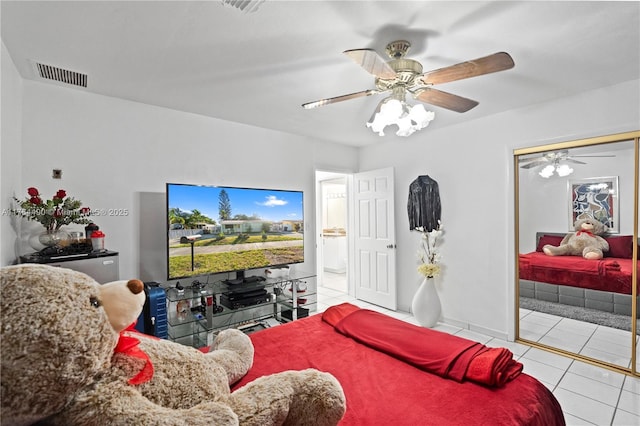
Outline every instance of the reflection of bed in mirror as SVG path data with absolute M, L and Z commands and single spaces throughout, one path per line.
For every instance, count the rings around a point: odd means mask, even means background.
M 547 256 L 542 251 L 542 247 L 546 244 L 557 246 L 567 233 L 539 232 L 536 235 L 536 251 L 519 255 L 520 296 L 551 302 L 583 307 L 624 315 L 631 315 L 632 272 L 633 268 L 633 236 L 605 236 L 610 248 L 602 260 L 588 260 L 578 256 Z

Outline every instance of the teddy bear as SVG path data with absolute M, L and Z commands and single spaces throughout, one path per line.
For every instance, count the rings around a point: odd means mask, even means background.
M 2 267 L 0 271 L 1 425 L 256 425 L 336 425 L 345 413 L 345 397 L 339 382 L 332 375 L 312 369 L 284 372 L 262 377 L 231 393 L 230 385 L 244 376 L 252 364 L 254 353 L 250 338 L 236 329 L 221 330 L 207 353 L 194 348 L 135 332 L 133 326 L 145 303 L 144 284 L 138 280 L 124 280 L 100 285 L 86 274 L 64 268 L 33 264 Z
M 553 256 L 569 255 L 580 256 L 586 259 L 595 260 L 603 258 L 605 252 L 609 250 L 608 242 L 601 236 L 606 233 L 607 229 L 606 225 L 595 219 L 590 217 L 576 219 L 574 226 L 575 232 L 568 233 L 562 240 L 559 246 L 545 245 L 542 250 L 546 255 Z

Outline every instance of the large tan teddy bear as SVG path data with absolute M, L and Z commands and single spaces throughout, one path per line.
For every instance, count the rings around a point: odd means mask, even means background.
M 609 246 L 606 240 L 600 236 L 607 232 L 607 227 L 599 221 L 589 217 L 576 220 L 574 224 L 574 229 L 576 232 L 569 233 L 564 237 L 559 246 L 545 245 L 542 250 L 546 255 L 553 256 L 568 255 L 581 256 L 586 259 L 590 259 L 595 260 L 603 258 L 605 252 L 609 251 Z
M 209 353 L 205 354 L 193 348 L 126 330 L 139 316 L 145 300 L 143 285 L 139 280 L 121 281 L 100 285 L 84 273 L 41 265 L 19 265 L 2 268 L 0 285 L 1 331 L 1 425 L 53 424 L 59 425 L 336 425 L 345 412 L 345 397 L 340 385 L 332 375 L 314 370 L 290 371 L 262 377 L 231 393 L 229 385 L 246 374 L 253 361 L 253 347 L 249 338 L 238 330 L 227 330 L 219 333 Z

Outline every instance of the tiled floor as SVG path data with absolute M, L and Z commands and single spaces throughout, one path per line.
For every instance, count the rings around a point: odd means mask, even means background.
M 506 341 L 444 324 L 439 324 L 436 329 L 480 342 L 491 347 L 508 347 L 513 353 L 515 358 L 524 364 L 524 372 L 535 377 L 547 386 L 554 394 L 563 408 L 567 425 L 607 425 L 640 426 L 640 379 L 601 368 L 579 361 L 525 345 Z M 325 277 L 325 287 L 318 287 L 318 309 L 321 313 L 330 306 L 345 302 L 349 302 L 361 307 L 378 311 L 408 322 L 416 324 L 410 313 L 392 311 L 354 299 L 343 292 L 336 290 L 337 282 L 331 282 L 332 277 Z M 562 341 L 568 348 L 575 349 L 611 352 L 611 345 L 616 345 L 616 334 L 608 334 L 606 330 L 596 330 L 596 326 L 586 325 L 577 321 L 568 321 L 561 325 L 570 329 L 573 336 L 584 334 L 585 327 L 589 329 L 595 343 L 590 346 L 584 338 L 576 337 L 565 344 L 566 336 Z M 541 333 L 536 340 L 550 333 L 543 333 L 540 324 L 535 324 L 534 317 L 526 318 L 532 312 L 523 312 L 521 316 L 525 324 L 533 328 L 532 333 Z M 554 318 L 544 318 L 542 322 L 554 322 Z M 615 357 L 616 362 L 626 362 L 619 357 Z M 532 338 L 533 334 L 526 338 Z

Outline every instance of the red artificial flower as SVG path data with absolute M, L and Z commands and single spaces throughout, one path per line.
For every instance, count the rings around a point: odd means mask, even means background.
M 59 189 L 50 200 L 43 200 L 37 188 L 33 187 L 27 188 L 28 196 L 23 200 L 13 197 L 15 201 L 19 204 L 19 209 L 11 209 L 18 215 L 30 220 L 36 221 L 43 225 L 48 231 L 60 229 L 61 226 L 73 223 L 82 224 L 90 223 L 86 217 L 91 213 L 89 207 L 81 207 L 82 202 L 69 196 L 65 190 Z

